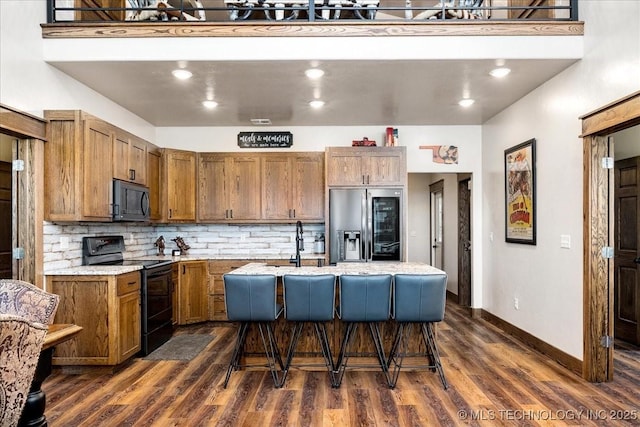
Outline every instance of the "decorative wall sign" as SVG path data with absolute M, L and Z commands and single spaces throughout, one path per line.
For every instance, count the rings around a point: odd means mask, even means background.
M 421 149 L 431 149 L 433 152 L 433 157 L 432 159 L 434 163 L 453 164 L 458 164 L 458 147 L 450 145 L 424 145 L 418 147 Z
M 505 242 L 522 243 L 536 245 L 536 207 L 535 154 L 535 138 L 505 150 Z
M 240 132 L 238 135 L 238 146 L 241 148 L 287 148 L 292 146 L 293 142 L 293 136 L 291 132 Z

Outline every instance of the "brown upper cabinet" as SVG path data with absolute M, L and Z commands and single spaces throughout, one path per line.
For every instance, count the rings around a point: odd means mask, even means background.
M 256 220 L 260 220 L 260 157 L 253 155 L 243 155 L 228 153 L 199 153 L 199 186 L 198 219 L 202 222 L 226 222 Z
M 262 219 L 273 220 L 316 220 L 323 221 L 324 217 L 324 153 L 289 153 L 285 154 L 273 153 L 263 154 L 262 159 Z
M 163 155 L 163 161 L 162 170 L 164 186 L 163 193 L 161 200 L 166 201 L 166 206 L 164 206 L 165 219 L 170 222 L 195 222 L 196 218 L 196 153 L 188 151 L 171 149 L 165 149 Z
M 107 122 L 79 110 L 52 110 L 44 112 L 47 123 L 47 142 L 45 146 L 45 219 L 51 221 L 95 221 L 106 222 L 112 220 L 112 194 L 113 178 L 146 185 L 147 177 L 147 142 Z
M 47 142 L 44 146 L 45 219 L 51 221 L 99 221 L 103 222 L 112 220 L 112 163 L 104 160 L 112 158 L 113 127 L 105 122 L 80 111 L 45 111 L 45 118 L 49 120 L 47 127 Z
M 325 152 L 326 158 L 327 186 L 363 186 L 368 185 L 375 186 L 406 185 L 407 174 L 406 169 L 406 147 L 328 147 Z
M 113 177 L 120 180 L 132 182 L 143 185 L 147 185 L 147 142 L 122 130 L 118 130 L 114 133 L 113 144 Z

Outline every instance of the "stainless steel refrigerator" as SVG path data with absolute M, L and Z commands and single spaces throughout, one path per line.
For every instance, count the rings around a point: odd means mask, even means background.
M 330 264 L 339 262 L 403 261 L 403 223 L 402 219 L 403 199 L 402 188 L 367 188 L 365 189 L 329 189 L 329 224 Z

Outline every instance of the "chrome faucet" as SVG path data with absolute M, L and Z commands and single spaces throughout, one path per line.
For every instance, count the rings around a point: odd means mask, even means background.
M 304 250 L 303 227 L 301 221 L 297 221 L 296 226 L 296 253 L 295 258 L 290 258 L 290 263 L 295 264 L 296 268 L 301 266 L 301 257 L 300 252 Z

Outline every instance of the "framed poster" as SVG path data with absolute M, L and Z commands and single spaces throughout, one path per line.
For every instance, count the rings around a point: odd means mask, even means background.
M 536 189 L 535 168 L 536 162 L 535 139 L 531 139 L 525 142 L 505 150 L 505 238 L 506 242 L 536 245 Z

